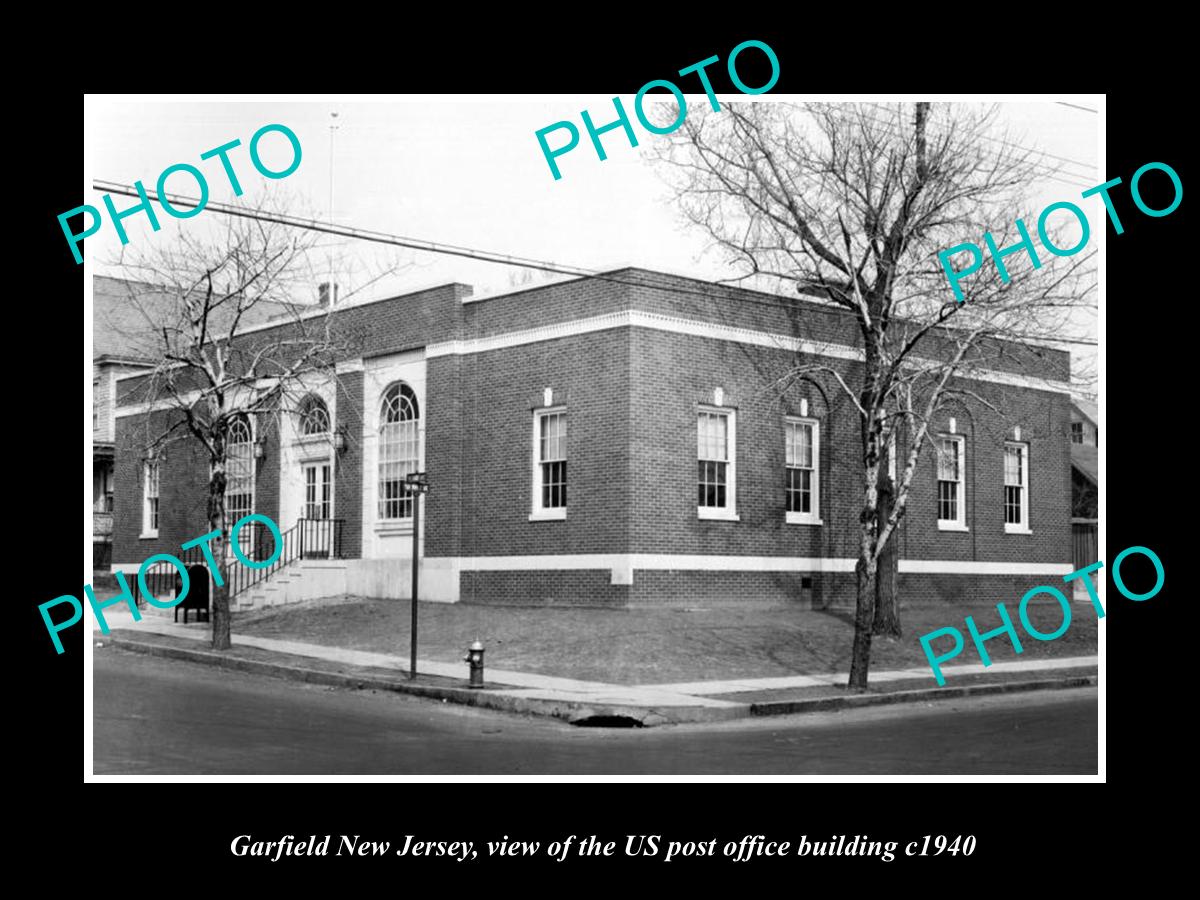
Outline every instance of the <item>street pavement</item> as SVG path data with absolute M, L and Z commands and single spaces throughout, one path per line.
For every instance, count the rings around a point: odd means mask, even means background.
M 101 647 L 94 654 L 94 772 L 98 774 L 835 774 L 1095 774 L 1097 769 L 1097 690 L 1082 688 L 708 724 L 639 729 L 576 728 L 554 720 L 509 715 L 387 693 L 325 688 Z
M 791 700 L 817 689 L 810 697 L 846 682 L 846 672 L 824 672 L 764 678 L 748 677 L 665 684 L 618 684 L 561 677 L 543 673 L 488 667 L 486 674 L 492 695 L 530 701 L 546 701 L 592 706 L 674 710 L 674 721 L 703 721 L 731 717 L 749 701 Z M 324 662 L 405 672 L 409 657 L 292 640 L 238 634 L 236 646 Z M 993 662 L 990 666 L 974 663 L 941 666 L 941 671 L 957 686 L 964 683 L 961 676 L 1043 677 L 1050 673 L 1096 668 L 1096 656 Z M 177 625 L 161 615 L 145 617 L 137 623 L 120 609 L 107 617 L 111 626 L 124 636 L 157 634 L 207 646 L 210 636 L 209 625 Z M 909 689 L 929 689 L 932 685 L 931 669 L 925 664 L 918 668 L 891 670 L 873 667 L 870 678 L 873 685 L 907 682 Z M 419 673 L 460 680 L 466 675 L 462 659 L 452 663 L 421 658 L 416 662 Z M 734 713 L 730 715 L 679 714 L 687 707 Z

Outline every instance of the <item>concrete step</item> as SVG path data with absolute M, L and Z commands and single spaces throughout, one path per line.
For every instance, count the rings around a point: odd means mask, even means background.
M 345 574 L 348 565 L 345 560 L 323 559 L 299 559 L 276 571 L 262 581 L 256 582 L 234 598 L 234 609 L 254 609 L 344 594 L 346 589 Z

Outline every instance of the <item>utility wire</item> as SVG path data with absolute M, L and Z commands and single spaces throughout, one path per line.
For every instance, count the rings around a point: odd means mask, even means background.
M 413 238 L 365 229 L 323 223 L 317 220 L 253 210 L 211 200 L 204 207 L 218 213 L 366 241 L 403 247 L 409 249 L 454 256 L 513 267 L 527 268 L 554 274 L 593 278 L 623 285 L 640 287 L 653 286 L 668 292 L 712 299 L 712 292 L 654 283 L 651 279 L 637 281 L 619 278 L 597 270 Z M 93 184 L 94 190 L 132 197 L 141 196 L 132 185 L 96 180 Z M 196 208 L 200 204 L 196 198 L 163 192 L 171 206 Z M 740 302 L 793 310 L 794 306 L 782 300 L 774 301 L 752 298 L 738 298 Z M 145 195 L 161 202 L 158 193 L 148 190 Z M 743 288 L 719 285 L 729 291 L 747 291 Z M 530 285 L 527 289 L 534 289 L 539 285 Z
M 1080 105 L 1062 101 L 1055 101 L 1056 104 L 1095 114 L 1098 114 L 1098 110 Z
M 600 271 L 448 244 L 433 242 L 366 229 L 338 225 L 277 213 L 269 213 L 211 200 L 203 207 L 221 214 L 281 225 L 422 251 L 456 256 L 491 263 L 532 269 L 557 274 L 591 278 L 633 287 L 653 287 L 665 292 L 713 299 L 712 292 L 680 287 L 650 278 L 638 281 L 619 278 Z M 196 208 L 201 204 L 196 198 L 165 192 L 145 191 L 146 196 L 162 203 L 164 196 L 171 207 Z M 141 196 L 135 187 L 124 183 L 94 180 L 93 190 L 133 197 Z M 795 304 L 780 300 L 766 300 L 748 297 L 737 297 L 738 302 L 783 309 L 795 310 Z M 1096 345 L 1096 342 L 1046 337 L 1039 340 Z M 728 291 L 747 292 L 745 288 L 716 285 Z M 829 309 L 845 312 L 833 304 L 816 304 Z M 537 289 L 538 284 L 516 290 Z
M 1095 171 L 1095 165 L 1068 157 L 1056 155 L 1040 149 L 1033 148 L 990 135 L 980 135 L 982 140 L 1006 146 L 1073 164 L 1087 170 L 1090 174 Z M 872 102 L 867 102 L 864 104 L 892 115 L 896 111 L 878 103 Z M 1077 175 L 1077 173 L 1067 173 L 1071 175 Z
M 1048 164 L 1032 161 L 1028 164 L 1037 175 L 1077 187 L 1090 188 L 1092 184 L 1080 180 L 1079 174 L 1069 170 L 1057 169 Z M 1004 141 L 998 138 L 981 135 L 979 139 L 992 145 L 1001 144 L 1032 154 L 1047 156 L 1054 156 L 1043 151 Z M 872 116 L 860 113 L 867 120 L 883 128 L 894 137 L 905 138 L 904 134 L 896 129 L 892 122 L 882 121 Z M 997 154 L 1003 151 L 993 149 Z M 1055 157 L 1066 161 L 1065 157 Z M 1086 165 L 1073 160 L 1078 165 Z
M 1063 172 L 1050 166 L 1034 162 L 1029 164 L 1040 174 L 1053 180 L 1058 180 L 1076 187 L 1089 188 L 1095 186 L 1079 180 L 1079 173 L 1069 171 Z M 1059 156 L 994 137 L 981 135 L 980 139 L 988 143 L 1004 145 L 1022 151 L 1071 163 L 1094 171 L 1096 167 L 1065 157 Z M 866 119 L 888 130 L 894 136 L 903 137 L 892 122 L 883 121 L 868 115 L 863 115 Z M 877 104 L 869 103 L 868 105 L 890 114 L 895 112 Z

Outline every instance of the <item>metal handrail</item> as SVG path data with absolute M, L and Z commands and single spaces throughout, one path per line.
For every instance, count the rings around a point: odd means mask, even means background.
M 256 584 L 269 578 L 282 568 L 299 559 L 312 558 L 340 558 L 343 519 L 314 519 L 300 518 L 293 527 L 282 534 L 283 549 L 269 567 L 254 569 L 240 564 L 229 567 L 230 597 L 235 596 Z M 269 558 L 273 551 L 273 539 L 268 528 L 261 522 L 253 522 L 244 527 L 254 527 L 249 545 L 252 551 L 245 554 L 253 559 Z M 244 543 L 243 552 L 247 549 Z
M 226 567 L 230 598 L 267 579 L 284 567 L 299 559 L 312 558 L 341 559 L 343 519 L 301 519 L 281 535 L 283 547 L 277 558 L 268 566 L 256 569 L 243 565 L 235 559 Z M 255 521 L 244 525 L 239 535 L 243 554 L 253 560 L 267 559 L 274 551 L 274 539 L 265 524 Z M 158 598 L 174 592 L 177 573 L 173 564 L 164 561 L 155 563 L 146 572 L 147 587 Z M 202 549 L 197 545 L 177 556 L 186 566 L 199 565 L 207 567 Z

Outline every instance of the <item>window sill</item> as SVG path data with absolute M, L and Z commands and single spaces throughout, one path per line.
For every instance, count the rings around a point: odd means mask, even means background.
M 938 521 L 938 530 L 943 531 L 969 532 L 969 528 L 964 524 L 953 522 Z
M 819 517 L 815 517 L 810 514 L 788 512 L 786 515 L 786 524 L 807 525 L 814 525 L 818 526 L 823 525 L 823 521 Z
M 412 523 L 412 519 L 402 520 L 377 522 L 374 527 L 374 531 L 378 534 L 411 534 L 413 529 Z
M 157 539 L 159 535 L 158 536 L 158 531 L 153 531 L 149 532 L 144 532 L 138 535 L 139 540 Z
M 546 521 L 561 521 L 566 519 L 566 507 L 542 510 L 532 513 L 529 517 L 529 521 L 533 522 Z
M 702 507 L 698 507 L 698 519 L 703 520 L 730 521 L 740 521 L 740 517 L 735 513 L 725 510 L 714 508 Z
M 1031 529 L 1025 526 L 1015 525 L 1005 523 L 1005 534 L 1019 534 L 1030 535 L 1033 533 Z

